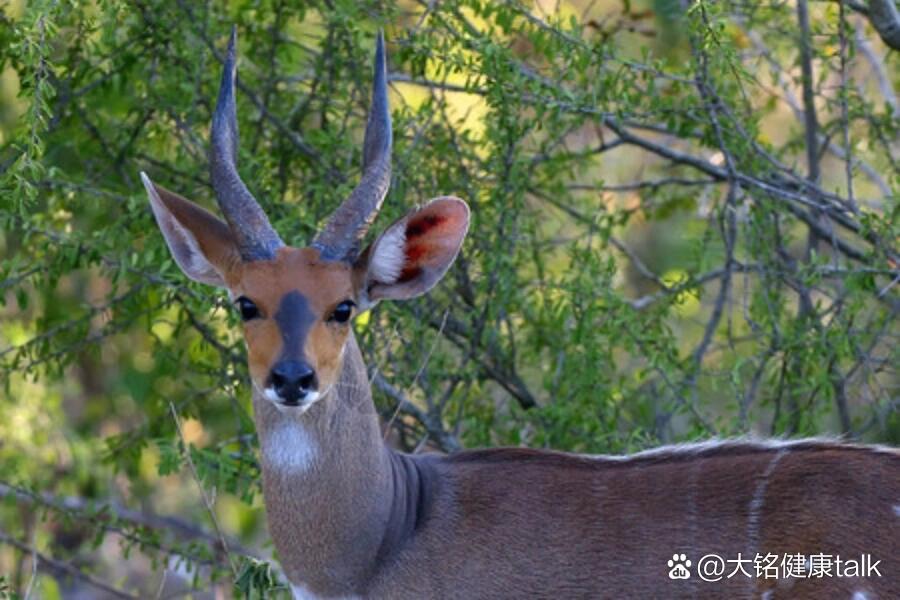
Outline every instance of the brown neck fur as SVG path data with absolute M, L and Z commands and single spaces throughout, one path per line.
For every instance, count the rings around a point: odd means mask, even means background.
M 356 593 L 373 574 L 391 516 L 396 485 L 392 452 L 384 446 L 363 360 L 353 335 L 347 342 L 341 374 L 333 387 L 304 414 L 282 409 L 254 393 L 254 409 L 261 450 L 264 495 L 270 531 L 282 564 L 289 578 L 320 594 L 339 595 Z

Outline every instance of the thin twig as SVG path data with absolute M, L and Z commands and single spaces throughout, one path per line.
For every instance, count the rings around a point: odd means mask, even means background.
M 839 97 L 844 150 L 846 154 L 845 165 L 845 172 L 848 202 L 854 212 L 859 210 L 854 197 L 853 170 L 853 156 L 851 143 L 848 101 L 848 84 L 847 61 L 848 43 L 846 18 L 844 6 L 842 2 L 839 6 L 840 75 L 841 85 L 838 93 Z
M 169 404 L 171 413 L 176 426 L 180 441 L 184 449 L 186 459 L 188 463 L 194 479 L 218 537 L 218 540 L 229 562 L 230 567 L 235 577 L 238 573 L 237 568 L 230 554 L 225 536 L 220 526 L 215 513 L 213 500 L 209 498 L 203 485 L 191 456 L 190 449 L 185 441 L 180 419 L 174 405 L 170 400 Z
M 449 314 L 449 309 L 445 310 L 441 325 L 437 331 L 434 341 L 429 351 L 424 358 L 421 365 L 410 384 L 410 388 L 417 383 L 419 378 L 426 367 L 443 334 Z M 398 402 L 395 410 L 387 422 L 385 428 L 384 439 L 386 440 L 389 434 L 391 426 L 399 413 L 401 409 L 402 402 Z
M 35 540 L 37 529 L 36 527 L 32 527 L 31 544 L 32 548 L 31 557 L 31 575 L 29 583 L 24 596 L 25 600 L 29 600 L 34 590 L 37 579 L 38 563 L 38 559 Z

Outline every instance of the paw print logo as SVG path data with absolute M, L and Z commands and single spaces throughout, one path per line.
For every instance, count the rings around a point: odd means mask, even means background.
M 666 562 L 669 569 L 668 577 L 673 580 L 680 579 L 690 579 L 690 574 L 689 568 L 692 564 L 692 561 L 688 559 L 685 554 L 679 554 L 675 553 L 672 558 Z

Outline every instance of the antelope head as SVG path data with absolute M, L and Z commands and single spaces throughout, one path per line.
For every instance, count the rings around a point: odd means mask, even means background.
M 226 288 L 243 321 L 251 379 L 257 395 L 280 406 L 304 412 L 318 400 L 325 397 L 339 375 L 352 317 L 383 299 L 406 299 L 425 293 L 443 276 L 457 255 L 468 226 L 469 210 L 465 202 L 455 197 L 438 197 L 392 224 L 363 251 L 360 246 L 386 195 L 390 184 L 392 139 L 383 35 L 378 35 L 375 57 L 373 93 L 365 135 L 361 181 L 306 248 L 286 247 L 239 175 L 236 165 L 238 138 L 235 103 L 236 31 L 232 31 L 211 130 L 210 179 L 224 221 L 196 204 L 152 182 L 146 174 L 140 173 L 155 217 L 176 262 L 188 277 L 200 282 Z

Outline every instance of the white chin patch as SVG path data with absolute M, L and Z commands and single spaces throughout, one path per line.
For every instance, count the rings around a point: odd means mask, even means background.
M 264 398 L 274 403 L 279 404 L 281 401 L 278 395 L 273 387 L 266 387 L 263 391 Z
M 299 415 L 305 413 L 315 402 L 319 400 L 320 396 L 319 391 L 312 391 L 307 393 L 303 400 L 301 400 L 299 406 L 294 407 L 288 406 L 283 407 L 288 410 L 292 409 L 299 411 Z
M 300 415 L 304 414 L 315 402 L 319 400 L 321 395 L 318 391 L 312 391 L 307 393 L 301 401 L 296 405 L 286 405 L 281 397 L 277 393 L 273 387 L 267 387 L 263 389 L 262 394 L 265 399 L 273 403 L 280 412 L 291 414 Z

